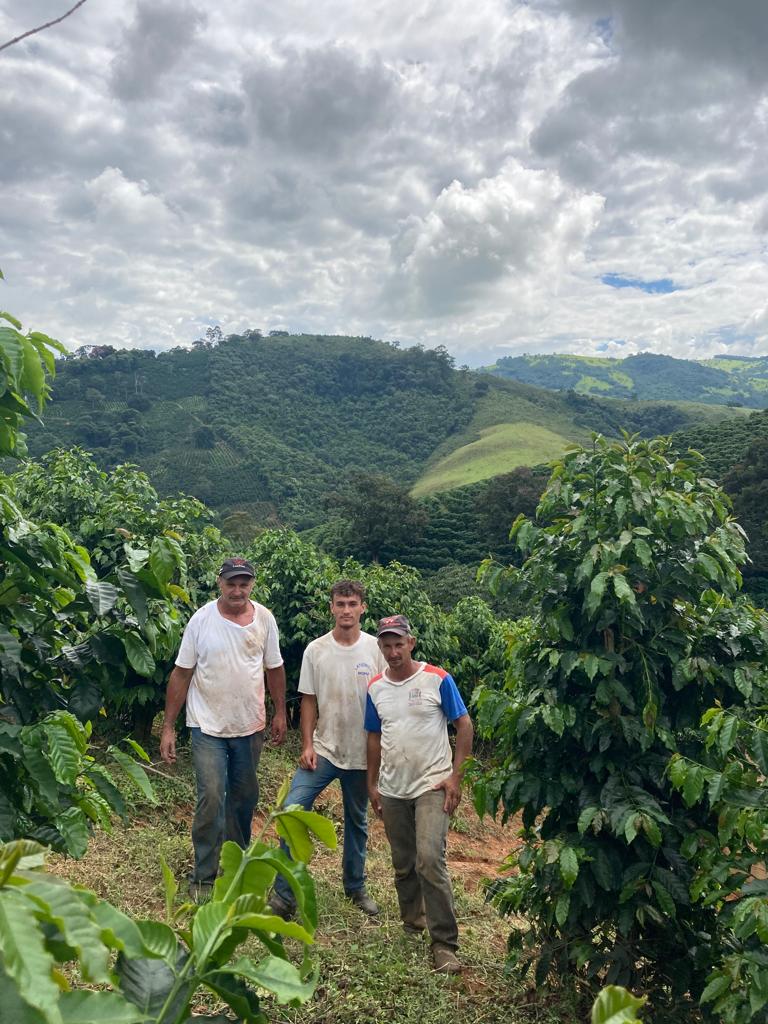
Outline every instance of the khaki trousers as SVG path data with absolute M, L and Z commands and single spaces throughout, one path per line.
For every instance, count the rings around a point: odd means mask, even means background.
M 426 924 L 433 945 L 458 948 L 458 932 L 451 884 L 446 863 L 446 839 L 450 817 L 443 809 L 445 795 L 443 790 L 431 790 L 414 799 L 401 799 L 381 795 L 384 826 L 390 844 L 401 917 L 406 931 L 422 932 Z

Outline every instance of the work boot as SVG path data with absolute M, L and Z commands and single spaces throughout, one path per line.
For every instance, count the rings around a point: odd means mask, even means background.
M 459 974 L 461 971 L 461 966 L 452 947 L 436 944 L 432 948 L 432 952 L 435 969 L 437 972 L 449 974 Z
M 188 889 L 189 895 L 193 902 L 198 905 L 202 905 L 210 900 L 212 895 L 214 882 L 208 881 L 199 881 L 191 880 Z
M 368 894 L 364 889 L 347 894 L 348 899 L 364 913 L 370 916 L 375 916 L 379 914 L 380 910 L 378 905 Z
M 267 904 L 268 908 L 276 915 L 287 921 L 293 919 L 295 912 L 295 907 L 273 890 L 268 899 Z

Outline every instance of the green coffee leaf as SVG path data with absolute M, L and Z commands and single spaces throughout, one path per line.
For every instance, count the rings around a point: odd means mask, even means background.
M 714 975 L 710 975 L 710 979 L 704 989 L 700 998 L 701 1004 L 715 1000 L 728 991 L 731 985 L 731 979 L 727 974 L 715 973 Z
M 128 660 L 134 670 L 140 675 L 147 677 L 153 677 L 156 665 L 151 653 L 141 637 L 137 633 L 128 632 L 121 636 Z
M 68 853 L 76 859 L 83 857 L 86 852 L 90 833 L 86 816 L 79 807 L 71 807 L 53 818 L 53 824 L 62 836 Z
M 96 581 L 88 580 L 85 584 L 85 588 L 87 596 L 97 615 L 102 616 L 108 613 L 114 606 L 119 596 L 119 592 L 114 585 L 104 581 Z
M 114 991 L 94 991 L 79 989 L 63 993 L 60 998 L 60 1008 L 63 1024 L 105 1024 L 140 1024 L 147 1019 L 145 1012 L 126 999 L 121 993 Z
M 229 915 L 229 906 L 223 903 L 212 901 L 198 908 L 194 918 L 192 932 L 195 955 L 200 958 L 206 950 L 208 960 L 214 954 L 219 944 L 230 934 L 232 927 L 231 920 L 228 921 Z
M 590 806 L 584 809 L 579 816 L 577 824 L 577 829 L 580 835 L 583 835 L 587 830 L 596 816 L 600 812 L 597 807 Z
M 567 920 L 570 907 L 571 898 L 570 893 L 562 893 L 558 898 L 555 907 L 555 918 L 559 926 L 562 928 Z
M 329 849 L 337 849 L 337 837 L 333 823 L 327 818 L 315 812 L 293 807 L 288 807 L 276 815 L 276 819 L 284 820 L 288 817 L 303 824 L 309 832 L 313 835 Z
M 636 998 L 624 988 L 617 986 L 608 986 L 602 990 L 593 1004 L 591 1018 L 592 1024 L 641 1024 L 636 1013 L 646 1002 L 645 998 Z
M 112 745 L 108 751 L 130 779 L 150 802 L 157 803 L 157 799 L 147 775 L 143 768 L 127 754 Z
M 273 994 L 278 1004 L 287 1004 L 298 1005 L 307 1001 L 313 994 L 317 979 L 316 973 L 311 974 L 308 978 L 303 978 L 296 967 L 284 959 L 273 956 L 269 956 L 256 966 L 244 956 L 234 963 L 222 968 L 218 973 L 237 975 L 251 983 L 265 989 Z
M 576 852 L 573 848 L 565 846 L 560 850 L 559 858 L 560 872 L 566 887 L 570 889 L 573 885 L 579 873 L 579 864 Z
M 241 978 L 234 974 L 218 971 L 214 971 L 202 976 L 202 982 L 224 1001 L 237 1016 L 239 1020 L 246 1020 L 251 1021 L 260 1016 L 260 1002 L 256 993 L 245 984 Z
M 14 982 L 21 996 L 30 1006 L 39 1010 L 50 1024 L 63 1024 L 59 1009 L 59 990 L 52 978 L 53 958 L 45 947 L 43 935 L 38 927 L 30 926 L 37 908 L 35 903 L 20 890 L 5 888 L 0 893 L 0 946 L 2 950 L 4 971 Z
M 286 843 L 294 860 L 306 863 L 310 862 L 313 851 L 312 843 L 309 837 L 309 831 L 306 825 L 299 819 L 295 817 L 289 812 L 278 812 L 275 818 L 275 828 L 278 834 Z
M 161 853 L 160 858 L 164 889 L 166 919 L 169 923 L 173 918 L 174 903 L 179 888 L 178 883 L 174 875 Z

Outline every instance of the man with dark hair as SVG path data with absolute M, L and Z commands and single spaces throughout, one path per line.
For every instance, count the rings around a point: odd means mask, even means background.
M 344 812 L 343 882 L 346 895 L 366 914 L 377 915 L 379 908 L 365 890 L 365 865 L 367 838 L 366 742 L 363 721 L 368 683 L 385 666 L 375 638 L 361 631 L 360 620 L 366 608 L 364 587 L 357 580 L 340 580 L 332 586 L 330 598 L 330 610 L 334 620 L 334 629 L 310 643 L 304 652 L 300 676 L 302 753 L 285 805 L 298 804 L 309 810 L 318 796 L 335 778 L 340 780 Z M 269 903 L 274 911 L 282 916 L 291 916 L 296 906 L 290 886 L 279 875 Z
M 192 830 L 195 864 L 189 892 L 197 901 L 208 897 L 216 876 L 222 842 L 231 839 L 244 848 L 250 843 L 251 824 L 259 793 L 257 771 L 266 724 L 265 679 L 274 707 L 270 738 L 275 745 L 283 742 L 286 734 L 285 675 L 276 622 L 270 611 L 250 598 L 254 582 L 254 566 L 240 557 L 225 560 L 218 574 L 219 597 L 196 611 L 186 625 L 175 666 L 169 678 L 160 748 L 162 758 L 169 763 L 176 761 L 175 720 L 186 702 L 186 723 L 190 727 L 197 786 L 197 801 Z
M 446 973 L 458 973 L 461 968 L 455 953 L 459 940 L 451 885 L 446 862 L 446 842 L 449 818 L 461 800 L 461 771 L 472 747 L 473 726 L 453 678 L 442 669 L 412 659 L 415 640 L 407 617 L 393 614 L 378 621 L 377 638 L 388 667 L 369 686 L 365 718 L 368 760 L 368 790 L 375 813 L 382 817 L 390 846 L 401 916 L 406 933 L 419 934 L 428 928 L 436 970 Z M 452 758 L 447 726 L 450 721 L 456 728 L 455 753 Z

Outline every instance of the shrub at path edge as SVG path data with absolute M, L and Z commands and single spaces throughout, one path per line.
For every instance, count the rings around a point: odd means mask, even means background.
M 591 450 L 574 450 L 556 464 L 536 515 L 541 527 L 520 516 L 511 531 L 527 558 L 521 570 L 485 567 L 496 588 L 512 588 L 530 602 L 534 620 L 511 640 L 506 684 L 501 691 L 481 687 L 476 697 L 479 730 L 495 746 L 493 760 L 475 780 L 475 803 L 481 813 L 522 814 L 522 845 L 509 859 L 520 870 L 497 887 L 495 898 L 503 912 L 520 912 L 528 928 L 510 935 L 511 958 L 521 972 L 533 964 L 538 985 L 573 972 L 585 983 L 609 982 L 651 993 L 655 1020 L 683 1020 L 702 994 L 711 965 L 725 955 L 732 939 L 731 925 L 694 887 L 697 869 L 691 834 L 717 834 L 717 816 L 699 792 L 679 793 L 670 780 L 670 759 L 688 758 L 706 771 L 718 769 L 717 754 L 700 722 L 709 707 L 741 708 L 767 704 L 768 618 L 738 595 L 744 553 L 743 532 L 731 517 L 729 500 L 712 481 L 698 478 L 698 456 L 671 461 L 666 441 L 608 443 L 596 437 Z

